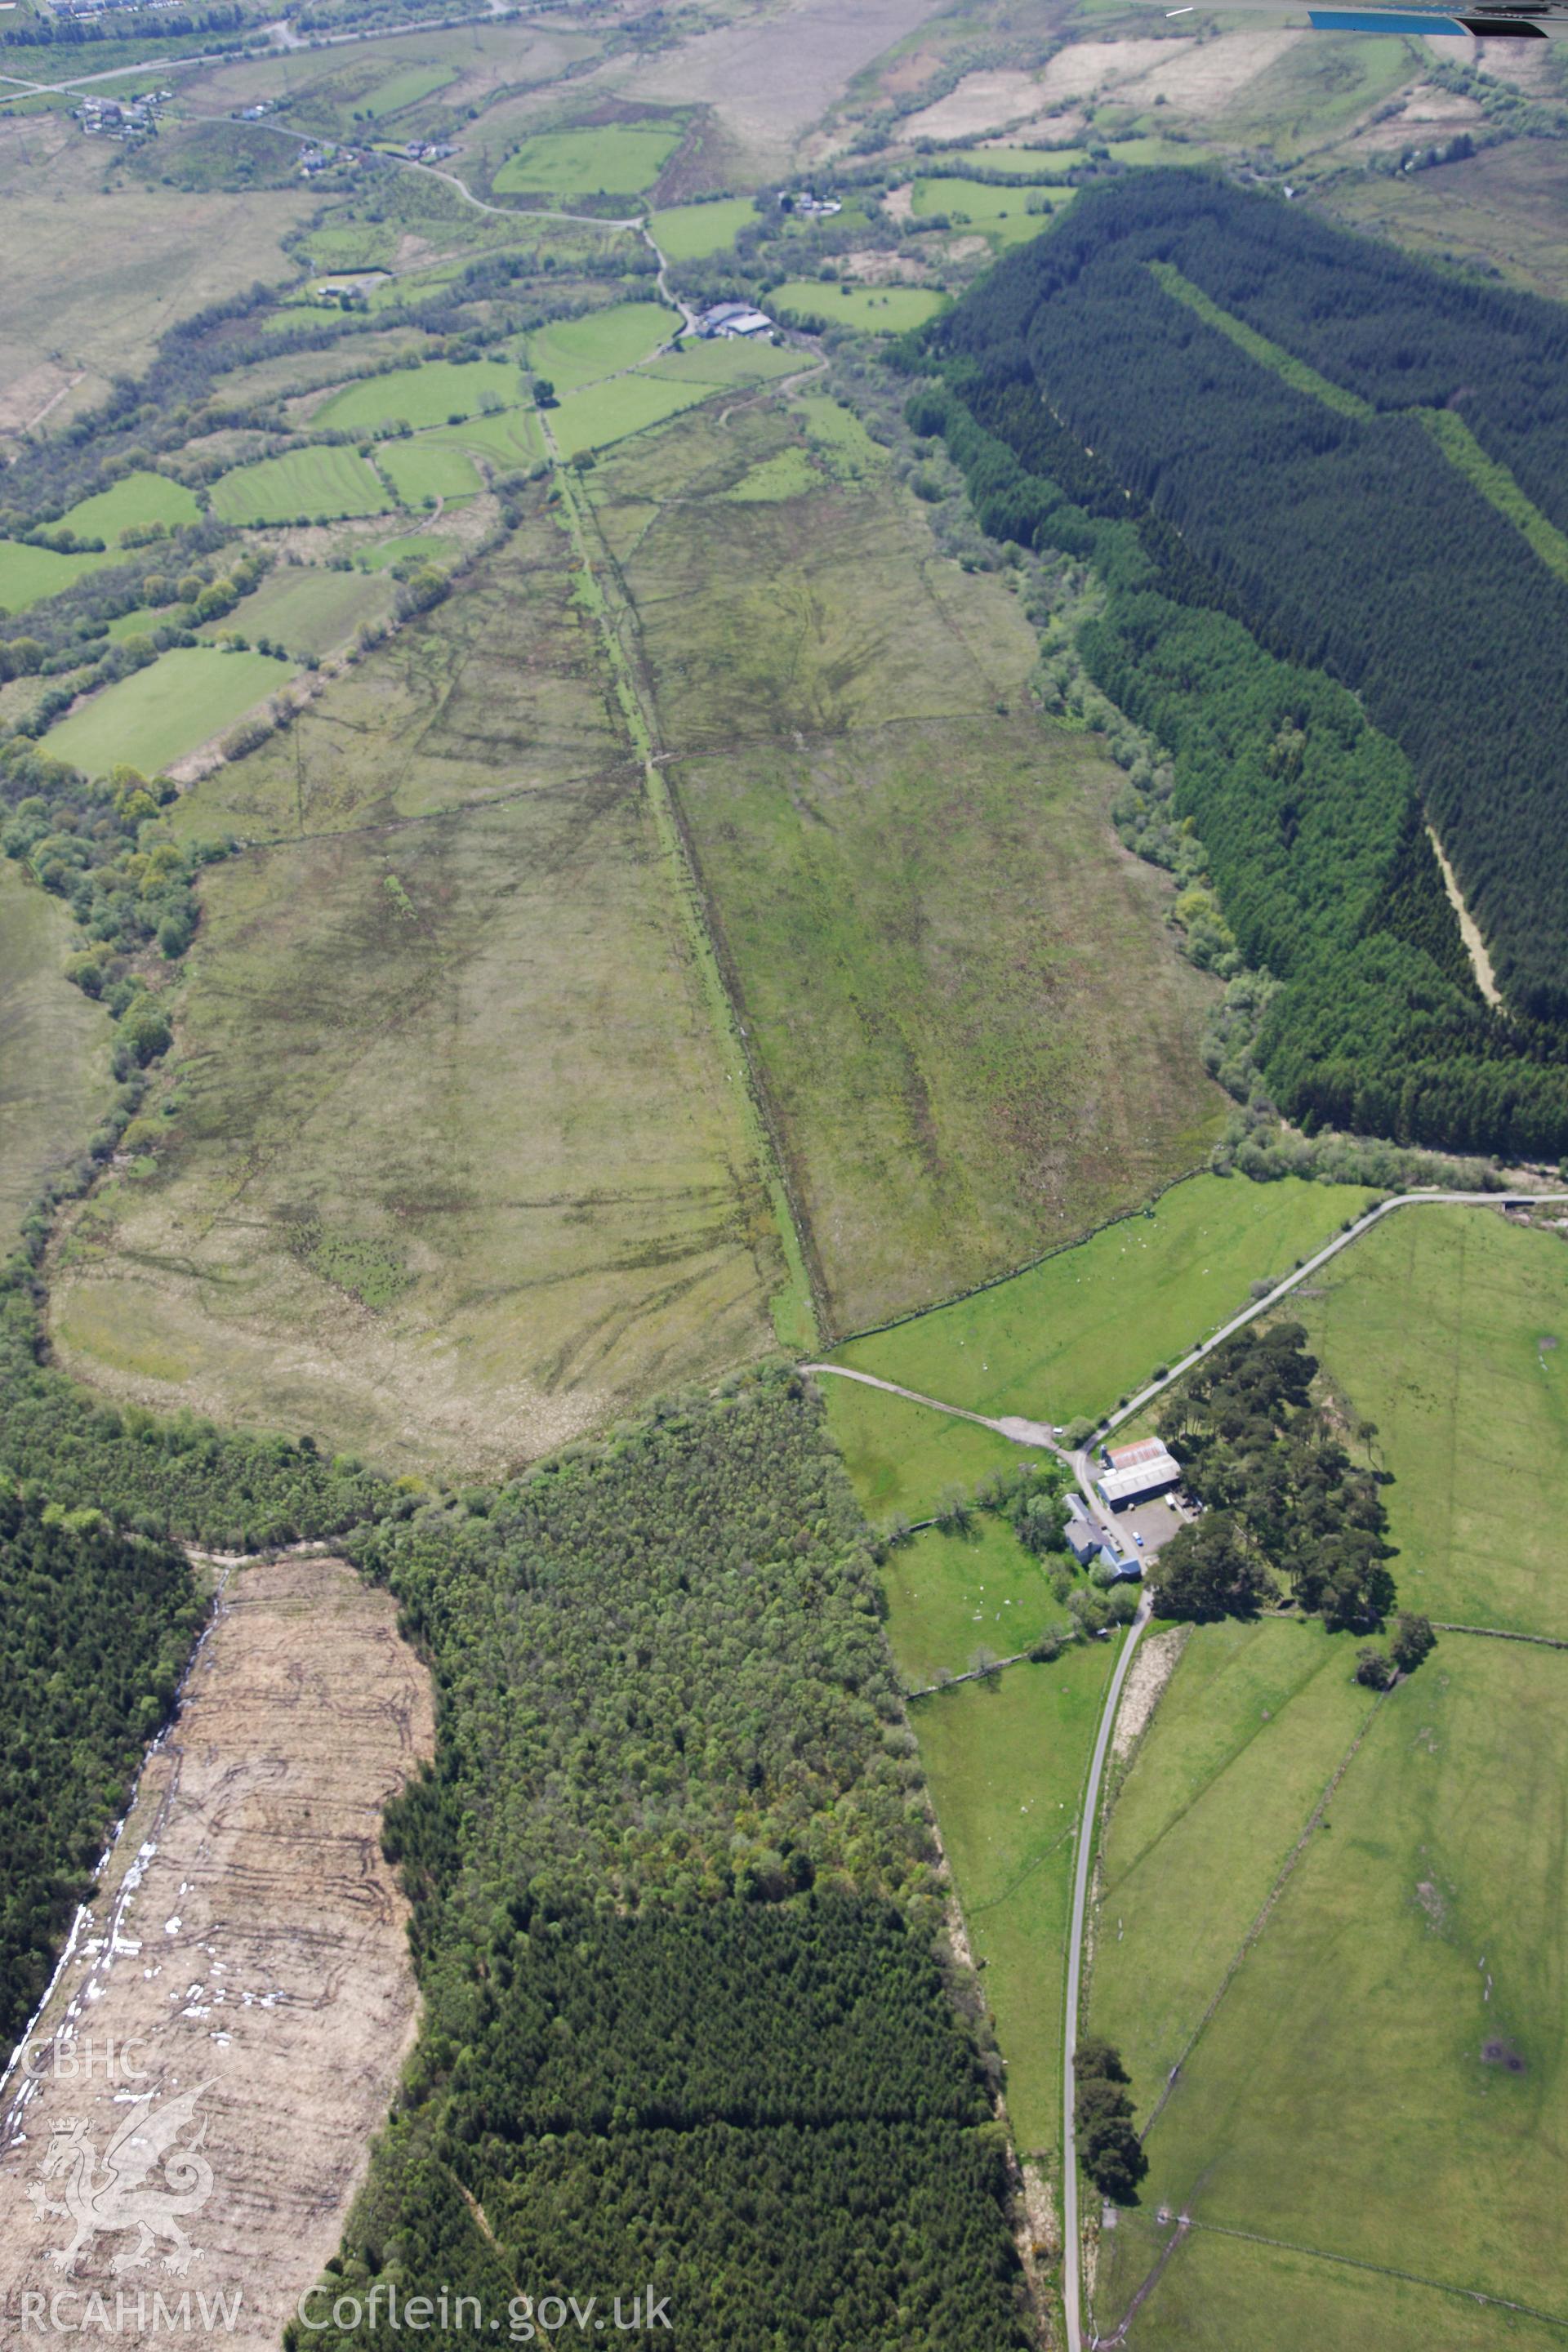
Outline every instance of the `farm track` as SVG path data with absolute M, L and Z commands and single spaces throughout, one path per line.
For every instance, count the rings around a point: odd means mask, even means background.
M 1151 1596 L 1146 1593 L 1129 1632 L 1102 1711 L 1080 1819 L 1073 1906 L 1068 1935 L 1063 2090 L 1064 2157 L 1063 2161 L 1063 2295 L 1068 2352 L 1084 2352 L 1081 2267 L 1082 2242 L 1075 2126 L 1075 2053 L 1081 1981 L 1083 1937 L 1097 1830 L 1096 1814 L 1103 1767 L 1128 1667 L 1150 1614 Z M 1138 1415 L 1229 1338 L 1281 1305 L 1299 1286 L 1383 1219 L 1402 1209 L 1422 1206 L 1533 1207 L 1568 1202 L 1568 1193 L 1426 1192 L 1395 1196 L 1378 1204 L 1217 1330 L 1102 1422 L 1096 1443 Z M 1068 1455 L 1044 1424 L 1008 1418 L 994 1420 L 870 1375 L 827 1364 L 804 1364 L 803 1370 L 857 1379 L 958 1418 L 980 1422 L 1021 1444 L 1047 1446 L 1069 1464 L 1079 1487 L 1100 1517 L 1087 1452 Z M 1278 1885 L 1226 1978 L 1226 1986 L 1274 1905 Z M 1279 1883 L 1299 1858 L 1299 1846 Z

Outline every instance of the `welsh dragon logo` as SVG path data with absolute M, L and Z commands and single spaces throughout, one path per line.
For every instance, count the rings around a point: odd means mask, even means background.
M 56 2124 L 41 2169 L 44 2183 L 64 2179 L 63 2202 L 51 2202 L 44 2186 L 35 2182 L 27 2193 L 38 2213 L 74 2221 L 76 2233 L 68 2244 L 52 2251 L 49 2259 L 68 2276 L 99 2235 L 136 2231 L 136 2243 L 116 2256 L 110 2266 L 116 2274 L 146 2264 L 160 2239 L 171 2242 L 162 2259 L 163 2269 L 182 2275 L 203 2252 L 191 2244 L 181 2220 L 202 2210 L 213 2189 L 213 2168 L 200 2151 L 205 2138 L 205 2118 L 184 2146 L 181 2138 L 195 2121 L 198 2102 L 212 2085 L 209 2080 L 176 2099 L 159 2105 L 156 2092 L 139 2096 L 100 2159 L 83 2116 Z

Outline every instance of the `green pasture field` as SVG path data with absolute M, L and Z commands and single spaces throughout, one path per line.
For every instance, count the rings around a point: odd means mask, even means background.
M 0 860 L 0 1228 L 7 1254 L 44 1179 L 74 1160 L 85 1149 L 109 1089 L 108 1045 L 111 1027 L 107 1013 L 65 979 L 62 967 L 78 937 L 65 906 L 39 887 L 25 884 L 18 866 Z
M 0 540 L 0 614 L 15 614 L 63 590 L 84 573 L 115 560 L 112 552 L 65 554 L 12 541 Z
M 984 1967 L 984 1988 L 1006 2066 L 1006 2093 L 1015 2141 L 1022 2153 L 1044 2156 L 1059 2176 L 1065 1944 L 1075 1850 L 1071 1833 L 1117 1644 L 1114 1641 L 1071 1644 L 1054 1664 L 1014 1665 L 997 1677 L 920 1699 L 910 1712 L 974 1956 Z
M 291 665 L 254 652 L 223 652 L 203 648 L 175 648 L 161 655 L 156 662 L 106 688 L 47 731 L 41 748 L 91 775 L 101 775 L 122 761 L 151 775 L 227 729 L 248 710 L 289 680 Z
M 750 199 L 737 198 L 673 207 L 653 212 L 647 225 L 656 242 L 670 261 L 703 259 L 730 247 L 740 230 L 759 218 Z
M 648 360 L 680 327 L 679 314 L 658 302 L 626 302 L 594 310 L 574 320 L 556 321 L 532 334 L 528 341 L 528 362 L 533 373 L 548 379 L 562 394 Z
M 1154 2265 L 1163 2238 L 1148 2217 L 1163 2203 L 1188 2206 L 1200 2225 L 1252 2232 L 1306 2252 L 1274 2255 L 1199 2230 L 1178 2249 L 1137 2320 L 1149 2351 L 1226 2345 L 1226 2325 L 1258 2291 L 1271 2292 L 1270 2341 L 1298 2352 L 1329 2342 L 1373 2340 L 1399 2351 L 1537 2341 L 1527 2311 L 1562 2314 L 1553 2216 L 1568 2192 L 1568 2040 L 1560 1948 L 1568 1877 L 1558 1798 L 1568 1766 L 1568 1654 L 1444 1633 L 1432 1657 L 1377 1708 L 1349 1680 L 1353 1639 L 1269 1622 L 1196 1628 L 1109 1818 L 1090 2021 L 1122 2042 L 1142 2108 L 1218 1989 L 1240 1936 L 1330 1779 L 1358 1708 L 1371 1724 L 1275 1910 L 1192 2053 L 1147 2142 L 1152 2168 L 1140 2208 L 1108 2242 L 1095 2319 L 1106 2333 Z M 1435 1617 L 1563 1636 L 1568 1627 L 1556 1538 L 1568 1488 L 1558 1337 L 1568 1304 L 1568 1253 L 1557 1233 L 1513 1226 L 1494 1211 L 1425 1206 L 1397 1212 L 1327 1267 L 1296 1312 L 1351 1423 L 1376 1422 L 1371 1458 L 1384 1471 L 1399 1600 Z M 1405 2273 L 1426 2286 L 1344 2271 L 1321 2256 Z M 1477 2292 L 1526 2305 L 1525 2315 L 1465 2302 Z
M 1264 1184 L 1205 1173 L 1167 1192 L 1150 1208 L 976 1296 L 841 1347 L 836 1359 L 933 1397 L 992 1415 L 1015 1412 L 1064 1425 L 1079 1415 L 1098 1417 L 1246 1306 L 1252 1282 L 1281 1277 L 1371 1203 L 1363 1190 L 1289 1179 Z
M 541 133 L 528 140 L 496 171 L 492 184 L 494 194 L 536 194 L 584 196 L 589 194 L 636 195 L 651 188 L 681 140 L 679 128 L 615 125 Z
M 710 397 L 713 386 L 697 382 L 670 382 L 635 373 L 607 380 L 565 394 L 548 416 L 549 427 L 563 456 L 568 458 L 585 449 L 605 448 Z
M 107 634 L 109 641 L 119 643 L 142 635 L 149 635 L 169 616 L 167 609 L 142 607 L 117 616 L 108 624 Z
M 374 572 L 384 571 L 409 556 L 437 562 L 454 553 L 457 544 L 453 540 L 430 532 L 415 532 L 400 535 L 356 551 L 355 562 L 362 570 Z
M 462 420 L 481 411 L 518 405 L 526 389 L 518 368 L 500 361 L 480 361 L 467 364 L 432 360 L 351 384 L 327 401 L 312 418 L 313 425 L 350 429 L 384 427 L 400 422 L 416 428 Z
M 1377 2347 L 1377 2352 L 1561 2352 L 1563 2328 L 1513 2311 L 1477 2305 L 1473 2297 L 1335 2263 L 1306 2251 L 1267 2246 L 1209 2231 L 1200 2225 L 1186 2237 L 1160 2283 L 1157 2305 L 1140 2319 L 1132 2343 L 1197 2352 L 1228 2352 L 1258 2343 L 1258 2315 L 1267 2314 L 1268 2352 L 1337 2352 L 1341 2347 Z M 1118 2216 L 1115 2269 L 1149 2273 L 1171 2234 L 1147 2202 Z
M 926 1528 L 888 1552 L 879 1574 L 889 1604 L 889 1632 L 896 1664 L 906 1687 L 926 1686 L 944 1674 L 959 1675 L 978 1663 L 982 1650 L 1007 1658 L 1028 1647 L 1049 1625 L 1068 1625 L 1068 1613 L 1052 1594 L 1045 1566 L 1024 1549 L 1009 1523 L 992 1513 L 978 1513 L 963 1533 Z
M 237 403 L 292 394 L 343 384 L 384 360 L 416 361 L 429 353 L 429 339 L 423 331 L 395 320 L 376 330 L 344 320 L 346 331 L 324 349 L 297 352 L 282 352 L 225 373 L 222 381 L 223 399 Z
M 381 83 L 357 100 L 358 110 L 378 120 L 405 110 L 447 88 L 458 76 L 460 69 L 456 64 L 441 63 L 427 65 L 412 63 L 399 67 Z
M 775 311 L 822 320 L 868 332 L 900 333 L 926 323 L 950 306 L 948 295 L 925 289 L 897 286 L 879 287 L 841 280 L 790 279 L 773 289 L 768 300 Z
M 993 1470 L 1016 1468 L 1029 1454 L 995 1432 L 858 1381 L 828 1376 L 821 1380 L 831 1432 L 867 1517 L 879 1525 L 900 1514 L 912 1521 L 931 1516 L 944 1490 L 955 1485 L 969 1491 Z
M 998 243 L 1010 243 L 1033 237 L 1049 225 L 1051 210 L 1071 200 L 1072 191 L 1067 189 L 1008 187 L 969 179 L 921 177 L 915 184 L 911 208 L 916 215 L 949 215 L 955 226 L 969 225 Z M 1030 210 L 1026 200 L 1032 195 L 1046 210 Z
M 995 577 L 965 575 L 936 552 L 925 510 L 879 467 L 868 481 L 772 503 L 735 503 L 721 495 L 804 440 L 792 411 L 759 404 L 720 419 L 710 408 L 599 463 L 587 487 L 635 614 L 671 777 L 814 1252 L 828 1330 L 850 1331 L 1005 1271 L 1205 1157 L 1217 1104 L 1193 1043 L 1208 985 L 1171 950 L 1160 880 L 1120 856 L 1104 816 L 1119 774 L 1090 740 L 1040 722 L 1026 698 L 1038 645 L 1016 601 Z
M 766 339 L 686 340 L 677 352 L 644 362 L 637 371 L 645 375 L 676 381 L 688 380 L 719 386 L 770 380 L 801 373 L 802 356 L 798 349 L 778 348 Z
M 317 328 L 336 306 L 306 299 L 293 300 L 271 313 L 261 321 L 260 331 L 264 334 L 282 339 Z
M 479 474 L 467 451 L 454 444 L 421 436 L 407 440 L 390 440 L 377 447 L 375 461 L 379 471 L 389 480 L 401 506 L 414 508 L 439 498 L 447 501 L 460 500 L 477 494 L 483 487 Z
M 151 1178 L 110 1185 L 77 1223 L 56 1276 L 52 1331 L 72 1370 L 112 1393 L 195 1403 L 244 1425 L 310 1429 L 383 1462 L 493 1474 L 610 1422 L 654 1389 L 718 1371 L 773 1346 L 767 1300 L 784 1273 L 766 1194 L 751 1166 L 740 1108 L 719 1059 L 645 793 L 542 483 L 521 528 L 442 602 L 327 688 L 287 735 L 204 779 L 171 812 L 182 839 L 237 835 L 258 845 L 203 875 L 204 918 L 182 993 L 180 1107 Z M 356 1294 L 322 1276 L 333 1261 L 373 1272 Z
M 218 478 L 212 488 L 212 510 L 224 521 L 253 525 L 290 522 L 301 515 L 313 520 L 364 516 L 387 511 L 393 503 L 372 467 L 352 446 L 309 446 L 235 469 Z
M 959 171 L 1002 172 L 1027 179 L 1030 183 L 1048 184 L 1065 181 L 1068 172 L 1089 162 L 1088 150 L 1082 147 L 1044 149 L 1023 147 L 1001 148 L 977 148 L 947 152 L 925 165 L 929 173 L 938 160 L 942 168 Z M 1111 152 L 1121 155 L 1129 142 L 1121 142 Z
M 471 419 L 458 427 L 442 428 L 420 437 L 420 448 L 432 452 L 448 449 L 473 452 L 492 464 L 500 472 L 510 472 L 538 464 L 544 458 L 545 451 L 538 412 L 531 406 L 520 406 L 495 415 Z
M 1568 1578 L 1563 1570 L 1561 1532 L 1568 1505 L 1568 1247 L 1556 1233 L 1521 1230 L 1491 1211 L 1421 1205 L 1390 1216 L 1315 1277 L 1322 1294 L 1297 1310 L 1328 1376 L 1355 1415 L 1378 1424 L 1371 1458 L 1395 1475 L 1386 1496 L 1402 1598 L 1436 1618 L 1568 1637 Z
M 312 276 L 387 269 L 395 248 L 395 236 L 387 235 L 384 225 L 374 221 L 334 224 L 331 221 L 310 230 L 308 243 L 308 265 Z
M 172 529 L 196 520 L 200 510 L 194 493 L 184 485 L 156 472 L 142 471 L 126 475 L 107 490 L 81 501 L 60 517 L 59 525 L 84 536 L 100 536 L 111 547 L 125 529 L 162 523 Z
M 1568 2046 L 1561 1946 L 1568 1876 L 1560 1795 L 1568 1773 L 1568 1654 L 1531 1645 L 1446 1636 L 1423 1667 L 1383 1703 L 1259 1937 L 1234 1978 L 1148 2137 L 1143 2207 L 1191 2210 L 1200 2223 L 1235 2229 L 1563 2317 L 1560 2219 L 1568 2188 L 1564 2123 Z M 1203 1908 L 1223 1870 L 1215 1862 L 1185 1890 L 1168 1890 L 1141 1933 L 1133 1912 L 1116 1958 L 1126 1978 L 1164 1976 L 1174 1934 L 1204 1935 Z M 1148 2273 L 1137 2234 L 1117 2232 L 1103 2261 L 1095 2317 L 1103 2334 Z M 1319 2301 L 1321 2264 L 1299 2271 L 1281 2340 L 1330 2343 L 1335 2280 Z M 1138 2316 L 1137 2338 L 1153 2352 L 1190 2342 L 1177 2302 L 1184 2247 Z M 1164 1739 L 1158 1713 L 1128 1787 L 1163 1777 Z M 1423 1360 L 1419 1294 L 1407 1296 L 1408 1364 L 1417 1379 Z M 1415 2332 L 1374 2327 L 1370 2340 L 1418 2345 Z M 1246 1839 L 1244 1810 L 1233 1803 L 1225 1829 Z M 1100 1948 L 1117 1915 L 1111 1895 L 1101 1916 Z M 1267 1758 L 1255 1742 L 1253 1772 L 1266 1786 Z M 1484 1457 L 1474 1465 L 1478 1488 L 1491 1481 Z
M 359 573 L 301 566 L 279 566 L 228 615 L 207 625 L 200 634 L 214 637 L 225 631 L 237 631 L 252 639 L 263 635 L 286 646 L 291 654 L 321 656 L 348 642 L 360 624 L 386 618 L 392 601 L 388 584 Z
M 1147 2115 L 1334 1773 L 1369 1717 L 1374 1696 L 1353 1683 L 1354 1637 L 1327 1635 L 1319 1623 L 1268 1620 L 1189 1628 L 1178 1668 L 1158 1706 L 1145 1759 L 1140 1759 L 1102 1826 L 1102 1883 L 1089 2022 L 1122 2050 L 1141 2114 Z

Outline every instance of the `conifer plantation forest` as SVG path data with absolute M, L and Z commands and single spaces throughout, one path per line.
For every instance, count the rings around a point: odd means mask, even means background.
M 1174 757 L 1170 817 L 1194 821 L 1240 951 L 1279 981 L 1258 1044 L 1269 1091 L 1291 1117 L 1450 1147 L 1557 1157 L 1568 1147 L 1568 816 L 1561 787 L 1568 584 L 1457 466 L 1426 418 L 1458 419 L 1486 455 L 1510 470 L 1517 504 L 1549 520 L 1562 508 L 1563 326 L 1553 305 L 1444 276 L 1280 205 L 1193 173 L 1152 171 L 1090 191 L 1057 228 L 1007 257 L 926 341 L 942 379 L 910 404 L 918 429 L 944 431 L 989 532 L 1092 554 L 1110 593 L 1079 641 L 1090 676 Z M 1424 828 L 1429 816 L 1490 947 L 1507 1013 L 1481 1001 Z M 1271 349 L 1273 365 L 1203 315 L 1204 300 Z

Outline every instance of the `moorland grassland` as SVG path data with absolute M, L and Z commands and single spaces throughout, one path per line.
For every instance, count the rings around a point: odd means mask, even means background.
M 118 1393 L 202 1404 L 248 1425 L 317 1426 L 405 1461 L 495 1466 L 537 1453 L 616 1412 L 619 1399 L 754 1354 L 765 1341 L 777 1249 L 653 837 L 641 777 L 616 723 L 557 527 L 535 498 L 533 516 L 482 574 L 325 691 L 290 735 L 220 771 L 180 802 L 177 824 L 191 837 L 235 832 L 254 846 L 212 872 L 182 1013 L 180 1078 L 149 1174 L 105 1187 L 72 1234 L 59 1267 L 54 1330 L 66 1361 Z
M 179 319 L 210 302 L 229 299 L 257 280 L 281 284 L 292 272 L 281 241 L 314 207 L 307 188 L 270 193 L 263 205 L 241 192 L 192 193 L 137 181 L 112 169 L 114 161 L 63 115 L 42 114 L 0 122 L 0 196 L 6 222 L 6 297 L 0 320 L 0 434 L 15 434 L 47 407 L 59 424 L 104 397 L 111 376 L 145 368 L 162 334 Z
M 1090 740 L 1038 720 L 1025 691 L 1036 644 L 1016 601 L 996 580 L 965 577 L 936 550 L 922 508 L 877 467 L 781 500 L 738 504 L 724 497 L 760 466 L 814 446 L 791 409 L 754 404 L 701 413 L 610 456 L 587 478 L 593 514 L 625 602 L 620 626 L 643 675 L 658 739 L 812 1249 L 829 1328 L 854 1328 L 1006 1269 L 1093 1215 L 1091 1201 L 1130 1202 L 1200 1159 L 1213 1135 L 1215 1095 L 1192 1048 L 1192 1018 L 1209 984 L 1176 957 L 1160 921 L 1163 885 L 1115 850 L 1102 822 L 1115 772 Z
M 1096 2306 L 1102 2329 L 1119 2318 L 1162 2250 L 1157 2209 L 1191 2210 L 1200 2231 L 1178 2248 L 1138 2318 L 1149 2346 L 1213 2345 L 1267 2274 L 1279 2298 L 1279 2343 L 1304 2347 L 1360 2323 L 1401 2352 L 1439 2342 L 1479 2346 L 1535 2340 L 1531 2319 L 1561 2305 L 1555 2226 L 1568 2168 L 1562 1940 L 1565 1899 L 1562 1790 L 1568 1766 L 1568 1660 L 1559 1649 L 1448 1633 L 1418 1673 L 1380 1702 L 1351 1682 L 1354 1638 L 1269 1622 L 1197 1627 L 1109 1819 L 1089 2019 L 1123 2046 L 1143 2117 L 1178 2057 L 1182 2074 L 1146 2141 L 1151 2168 L 1139 2210 L 1110 2242 Z M 1386 1493 L 1400 1600 L 1436 1619 L 1563 1634 L 1555 1538 L 1568 1486 L 1555 1347 L 1568 1297 L 1568 1254 L 1556 1233 L 1517 1229 L 1494 1213 L 1431 1207 L 1403 1212 L 1346 1251 L 1300 1311 L 1350 1426 L 1374 1422 L 1371 1457 L 1393 1477 Z M 1194 2047 L 1187 2047 L 1303 1832 L 1284 1892 Z M 1278 2240 L 1296 2256 L 1202 2235 L 1204 2225 Z M 1345 2278 L 1335 2260 L 1407 2273 L 1406 2284 Z M 1464 2311 L 1469 2293 L 1522 2304 L 1525 2313 Z
M 25 880 L 9 859 L 0 865 L 0 1213 L 8 1236 L 37 1195 L 42 1181 L 79 1156 L 92 1129 L 106 1085 L 109 1024 L 105 1012 L 63 982 L 59 968 L 73 941 L 69 919 L 58 900 Z

